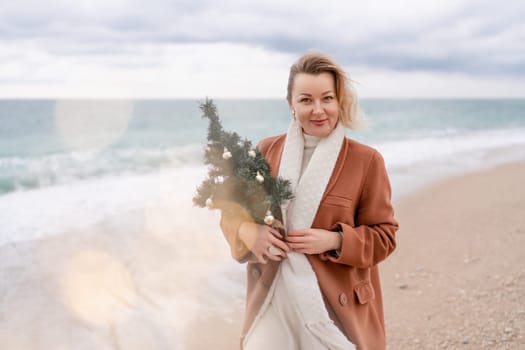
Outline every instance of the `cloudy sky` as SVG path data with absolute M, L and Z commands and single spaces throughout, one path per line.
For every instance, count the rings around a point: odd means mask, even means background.
M 0 5 L 0 97 L 198 97 L 284 97 L 288 68 L 299 55 L 309 50 L 319 50 L 337 59 L 357 83 L 357 92 L 364 97 L 525 97 L 525 5 L 522 0 L 493 1 L 459 0 L 424 1 L 412 0 L 383 1 L 373 0 L 364 1 L 250 0 L 151 0 L 147 1 L 101 0 L 82 0 L 13 1 L 1 0 Z

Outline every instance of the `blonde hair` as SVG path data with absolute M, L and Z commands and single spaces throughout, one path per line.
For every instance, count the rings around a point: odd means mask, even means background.
M 357 128 L 360 124 L 359 111 L 357 100 L 357 96 L 343 69 L 330 58 L 322 53 L 314 52 L 309 52 L 300 57 L 291 67 L 288 80 L 287 93 L 287 101 L 291 106 L 292 98 L 292 92 L 295 76 L 300 73 L 318 75 L 327 72 L 334 76 L 336 97 L 340 108 L 339 115 L 339 119 L 345 127 L 353 129 Z

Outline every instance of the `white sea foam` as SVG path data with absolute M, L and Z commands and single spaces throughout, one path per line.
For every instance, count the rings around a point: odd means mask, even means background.
M 36 239 L 49 235 L 62 233 L 77 228 L 87 227 L 103 220 L 107 217 L 126 217 L 127 213 L 168 203 L 177 203 L 180 208 L 180 215 L 184 216 L 192 205 L 191 200 L 192 195 L 198 185 L 205 175 L 205 170 L 204 166 L 169 169 L 147 174 L 134 174 L 122 176 L 108 176 L 101 178 L 93 178 L 68 184 L 39 188 L 32 190 L 13 192 L 0 197 L 0 245 L 13 242 Z
M 101 153 L 86 150 L 80 151 L 71 151 L 46 155 L 0 157 L 0 193 L 61 184 L 67 184 L 88 179 L 129 174 L 148 173 L 155 172 L 167 167 L 181 167 L 190 165 L 199 166 L 204 152 L 201 145 L 193 144 L 187 144 L 173 147 L 144 149 L 138 148 L 112 149 Z
M 516 146 L 525 146 L 525 129 L 505 129 L 503 130 L 487 130 L 465 134 L 453 134 L 449 136 L 438 136 L 432 137 L 392 141 L 385 143 L 379 143 L 374 145 L 382 154 L 387 164 L 394 169 L 422 162 L 427 162 L 442 161 L 448 159 L 454 162 L 458 158 L 465 158 L 464 161 L 468 162 L 470 157 L 481 157 L 494 149 Z
M 120 240 L 124 246 L 136 239 L 135 233 L 127 237 L 125 231 L 134 232 L 140 230 L 147 237 L 156 237 L 173 246 L 171 256 L 179 272 L 179 288 L 185 281 L 194 286 L 206 279 L 206 290 L 211 289 L 216 297 L 206 301 L 207 307 L 222 308 L 225 295 L 237 291 L 233 297 L 240 303 L 242 296 L 242 274 L 238 265 L 229 258 L 229 249 L 218 227 L 218 212 L 194 207 L 191 201 L 196 189 L 206 174 L 205 166 L 168 169 L 150 174 L 118 176 L 109 176 L 104 178 L 11 193 L 0 197 L 0 247 L 7 244 L 16 244 L 58 235 L 91 232 L 99 235 L 97 225 L 109 222 L 114 226 L 115 240 Z M 210 297 L 198 294 L 188 286 L 188 291 L 179 291 L 181 303 L 190 308 L 200 304 L 194 299 Z M 210 263 L 216 264 L 212 270 Z M 209 274 L 214 277 L 208 280 Z M 200 310 L 207 313 L 211 310 Z
M 408 194 L 424 186 L 441 179 L 491 167 L 508 162 L 525 160 L 525 129 L 508 129 L 506 130 L 480 131 L 464 135 L 457 135 L 439 138 L 435 137 L 411 140 L 403 140 L 375 145 L 385 159 L 389 173 L 395 199 Z

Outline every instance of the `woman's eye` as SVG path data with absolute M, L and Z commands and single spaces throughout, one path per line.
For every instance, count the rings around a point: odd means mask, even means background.
M 334 97 L 329 95 L 330 96 L 325 96 L 324 99 L 328 101 L 330 101 L 334 99 Z
M 304 98 L 300 99 L 300 102 L 307 103 L 305 102 L 310 102 L 310 99 L 308 98 Z

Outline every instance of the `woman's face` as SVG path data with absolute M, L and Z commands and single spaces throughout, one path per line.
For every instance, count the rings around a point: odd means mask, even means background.
M 291 108 L 295 113 L 295 118 L 302 128 L 304 133 L 310 135 L 323 137 L 328 135 L 335 127 L 337 123 L 339 115 L 339 106 L 336 94 L 334 76 L 328 72 L 324 72 L 317 75 L 300 73 L 295 76 L 291 95 Z

